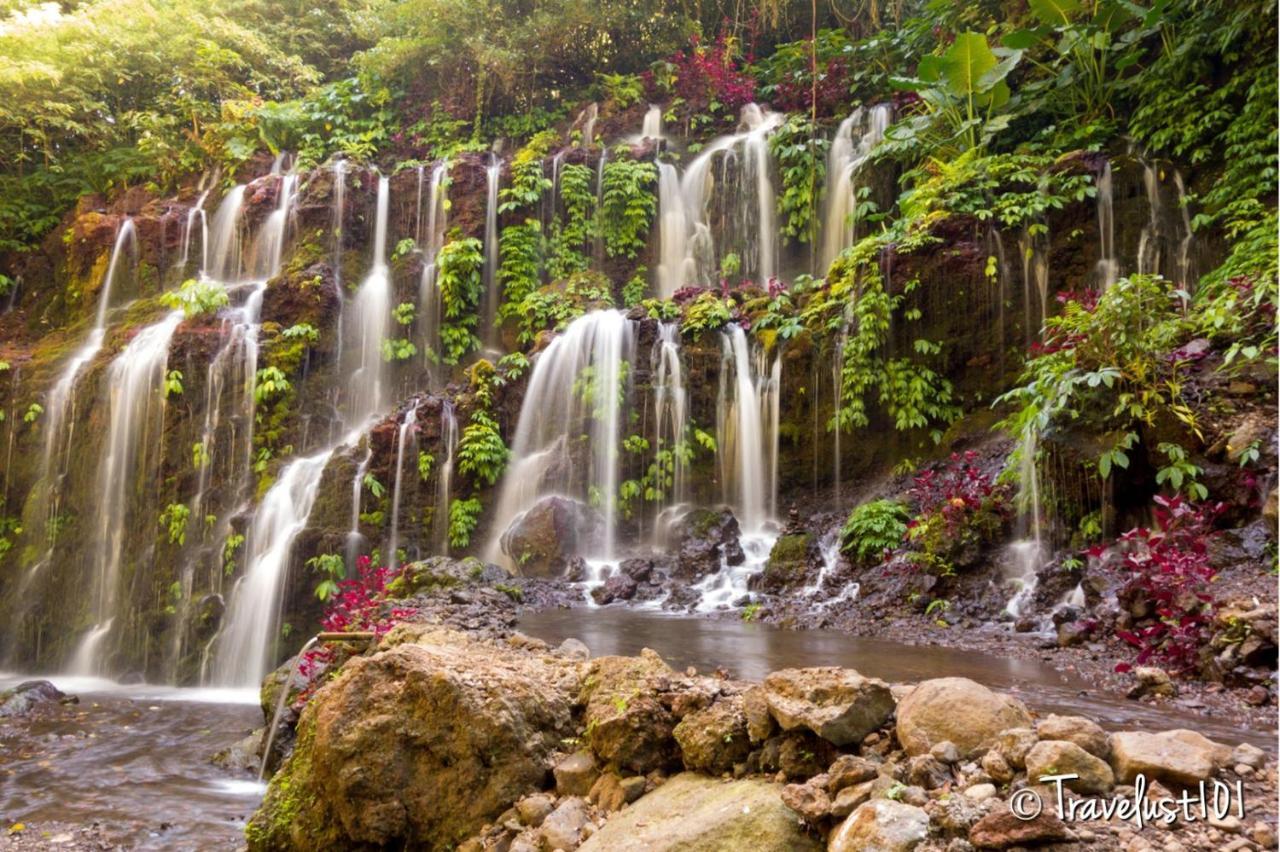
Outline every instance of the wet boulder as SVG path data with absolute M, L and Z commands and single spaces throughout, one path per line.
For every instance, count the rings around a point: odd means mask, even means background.
M 272 780 L 263 804 L 245 830 L 250 849 L 294 849 L 454 845 L 473 835 L 523 797 L 542 788 L 548 780 L 552 756 L 574 732 L 572 706 L 582 664 L 549 655 L 513 653 L 510 647 L 479 641 L 453 631 L 427 629 L 372 656 L 348 660 L 340 676 L 321 688 L 301 714 L 297 748 Z
M 784 731 L 806 728 L 836 746 L 844 746 L 860 742 L 865 736 L 883 725 L 894 711 L 895 702 L 888 686 L 880 680 L 865 677 L 853 670 L 834 667 L 819 667 L 802 669 L 785 669 L 769 674 L 760 688 L 771 716 Z
M 705 708 L 689 712 L 676 726 L 673 732 L 680 749 L 683 763 L 687 769 L 716 774 L 731 771 L 735 765 L 744 761 L 751 750 L 746 717 L 741 696 L 735 695 L 721 698 Z
M 26 715 L 42 705 L 57 705 L 67 697 L 49 681 L 34 680 L 24 682 L 9 690 L 0 693 L 0 718 L 22 716 Z
M 929 816 L 922 808 L 888 799 L 875 799 L 861 805 L 842 823 L 829 842 L 828 852 L 862 852 L 867 849 L 881 852 L 910 852 L 927 838 L 929 829 Z
M 994 744 L 999 734 L 1009 728 L 1030 728 L 1033 720 L 1021 701 L 995 692 L 967 678 L 950 677 L 924 681 L 908 694 L 897 707 L 897 734 L 899 741 L 910 755 L 928 754 L 933 745 L 945 741 L 954 742 L 963 757 L 970 757 Z
M 1111 763 L 1118 781 L 1125 784 L 1131 783 L 1140 774 L 1150 779 L 1191 786 L 1211 778 L 1220 766 L 1230 759 L 1231 750 L 1192 731 L 1176 730 L 1155 734 L 1144 732 L 1120 732 L 1111 736 Z
M 756 779 L 744 779 L 727 783 L 691 773 L 681 773 L 612 818 L 579 848 L 583 852 L 712 852 L 731 849 L 750 849 L 756 852 L 815 852 L 822 849 L 822 844 L 803 829 L 795 815 L 782 801 L 780 785 Z
M 755 580 L 754 587 L 765 593 L 774 594 L 801 587 L 808 583 L 820 558 L 813 535 L 805 532 L 780 535 L 772 549 L 762 572 Z
M 477 583 L 491 584 L 508 578 L 509 574 L 498 566 L 485 563 L 474 557 L 456 559 L 444 556 L 434 556 L 405 565 L 399 575 L 387 585 L 390 597 L 402 598 L 421 593 L 451 589 Z
M 1100 795 L 1109 791 L 1114 785 L 1114 777 L 1111 767 L 1105 762 L 1074 743 L 1063 740 L 1041 740 L 1026 756 L 1026 772 L 1032 783 L 1039 783 L 1043 777 L 1057 775 L 1075 775 L 1079 777 L 1062 782 L 1066 787 L 1078 793 Z
M 541 499 L 515 520 L 503 534 L 500 543 L 503 551 L 511 560 L 519 574 L 527 577 L 556 578 L 565 574 L 573 557 L 590 550 L 598 538 L 602 523 L 598 512 L 581 502 L 562 496 L 549 496 Z
M 655 652 L 645 648 L 639 657 L 606 656 L 592 660 L 585 674 L 577 702 L 584 707 L 585 739 L 593 752 L 610 768 L 645 773 L 671 765 L 677 758 L 678 749 L 674 738 L 675 716 L 660 700 L 660 695 L 667 692 L 676 675 Z
M 592 598 L 599 605 L 606 605 L 611 603 L 629 600 L 635 596 L 638 585 L 635 579 L 619 571 L 613 574 L 600 586 L 591 591 Z
M 675 557 L 675 575 L 683 579 L 695 579 L 720 570 L 722 564 L 739 565 L 746 560 L 740 542 L 741 531 L 737 520 L 728 508 L 715 509 L 697 508 L 684 513 L 668 530 L 669 550 Z

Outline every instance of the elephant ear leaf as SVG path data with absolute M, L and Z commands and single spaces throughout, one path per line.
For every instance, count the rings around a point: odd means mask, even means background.
M 955 41 L 943 57 L 942 73 L 952 94 L 961 97 L 971 97 L 982 92 L 981 79 L 997 65 L 997 59 L 983 35 L 975 32 L 967 32 L 958 34 Z
M 1064 26 L 1069 23 L 1072 16 L 1080 11 L 1081 6 L 1078 0 L 1029 0 L 1029 4 L 1032 14 L 1043 23 L 1055 26 Z

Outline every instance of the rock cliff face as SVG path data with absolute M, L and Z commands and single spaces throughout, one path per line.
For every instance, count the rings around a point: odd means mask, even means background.
M 1251 797 L 1276 794 L 1275 763 L 1250 745 L 1232 749 L 1189 731 L 1107 733 L 1085 717 L 1048 716 L 1037 723 L 1022 703 L 960 677 L 889 686 L 844 668 L 778 670 L 757 685 L 672 671 L 655 653 L 590 660 L 572 640 L 557 650 L 518 634 L 493 639 L 424 624 L 397 627 L 371 655 L 354 658 L 310 700 L 299 721 L 297 746 L 276 774 L 246 833 L 251 849 L 387 848 L 487 850 L 725 850 L 749 847 L 762 852 L 892 850 L 1016 847 L 1048 841 L 1072 842 L 1071 848 L 1123 849 L 1133 831 L 1124 820 L 1068 826 L 1053 813 L 1055 788 L 1038 784 L 1045 775 L 1072 773 L 1065 795 L 1128 796 L 1138 773 L 1159 784 L 1196 786 L 1200 781 L 1242 779 Z M 1250 832 L 1266 840 L 1267 823 L 1222 829 L 1185 819 L 1167 832 L 1186 848 L 1200 848 L 1219 830 Z M 1007 798 L 1025 787 L 1043 797 L 1045 812 L 1031 820 L 1012 816 Z

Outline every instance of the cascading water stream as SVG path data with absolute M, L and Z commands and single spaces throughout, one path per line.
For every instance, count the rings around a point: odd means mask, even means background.
M 1039 473 L 1037 463 L 1037 445 L 1034 430 L 1026 429 L 1019 448 L 1019 492 L 1017 497 L 1019 537 L 1007 547 L 1007 578 L 1014 587 L 1014 593 L 1006 606 L 1006 612 L 1015 619 L 1024 617 L 1028 612 L 1038 585 L 1038 572 L 1044 561 L 1046 552 L 1042 537 Z
M 404 473 L 404 462 L 406 447 L 413 438 L 412 432 L 416 427 L 418 405 L 416 403 L 409 408 L 401 422 L 397 435 L 397 443 L 396 462 L 392 495 L 392 509 L 386 560 L 389 567 L 394 570 L 398 564 L 399 522 Z
M 656 273 L 659 297 L 668 298 L 683 286 L 710 286 L 715 283 L 717 272 L 716 240 L 707 218 L 716 182 L 712 176 L 712 167 L 722 155 L 741 153 L 743 171 L 738 200 L 729 206 L 745 220 L 754 220 L 755 229 L 743 228 L 744 270 L 753 272 L 758 283 L 764 284 L 777 275 L 777 254 L 776 199 L 772 179 L 767 137 L 782 123 L 783 115 L 766 111 L 754 103 L 743 107 L 738 133 L 715 139 L 692 161 L 676 185 L 674 167 L 659 163 L 659 208 L 660 260 Z
M 380 175 L 377 191 L 372 267 L 353 298 L 346 318 L 353 345 L 347 347 L 352 364 L 348 386 L 349 403 L 345 422 L 349 428 L 364 423 L 387 405 L 387 373 L 383 353 L 383 342 L 389 335 L 392 306 L 392 288 L 386 255 L 389 202 L 389 179 Z
M 190 250 L 191 240 L 197 219 L 199 220 L 201 237 L 201 260 L 199 269 L 204 270 L 208 267 L 209 244 L 209 232 L 208 219 L 203 208 L 210 190 L 206 189 L 198 198 L 196 204 L 188 210 L 183 233 L 182 249 L 179 261 L 177 265 L 179 270 L 184 273 L 190 261 Z
M 353 577 L 356 572 L 356 565 L 364 539 L 360 529 L 360 520 L 362 504 L 362 496 L 365 478 L 368 472 L 373 456 L 372 448 L 368 448 L 357 468 L 351 486 L 352 505 L 351 512 L 351 524 L 346 537 L 346 562 L 348 574 Z
M 449 538 L 448 534 L 452 481 L 459 433 L 455 410 L 452 402 L 445 400 L 441 410 L 441 445 L 445 450 L 445 457 L 439 466 L 436 498 L 433 513 L 433 535 L 436 551 L 446 556 L 449 552 Z
M 813 271 L 815 276 L 823 276 L 837 256 L 856 241 L 856 226 L 854 215 L 858 202 L 859 187 L 857 179 L 875 147 L 884 137 L 892 118 L 892 107 L 886 104 L 867 108 L 860 107 L 840 124 L 827 154 L 825 205 L 822 229 L 822 249 L 819 258 L 819 267 Z
M 663 454 L 670 456 L 672 485 L 665 501 L 668 507 L 680 507 L 688 498 L 687 478 L 688 474 L 687 454 L 678 450 L 681 443 L 689 440 L 689 402 L 679 344 L 679 329 L 677 323 L 661 323 L 651 356 L 651 369 L 653 374 L 655 429 L 654 464 L 658 470 L 662 469 L 661 458 Z M 660 538 L 660 529 L 654 528 L 655 541 Z M 662 512 L 658 512 L 656 523 L 661 524 Z
M 275 636 L 284 581 L 288 571 L 294 539 L 304 528 L 319 491 L 324 469 L 334 452 L 332 448 L 318 454 L 293 461 L 283 469 L 256 512 L 246 537 L 246 572 L 236 584 L 229 599 L 223 628 L 214 641 L 212 682 L 221 686 L 258 687 L 274 659 Z
M 499 238 L 497 225 L 499 190 L 502 162 L 493 155 L 486 169 L 486 199 L 484 235 L 484 256 L 483 279 L 484 286 L 483 309 L 481 320 L 481 337 L 489 349 L 497 348 L 497 336 L 496 319 L 499 298 L 497 274 L 499 262 Z
M 77 648 L 69 668 L 72 673 L 86 675 L 104 673 L 106 660 L 104 645 L 112 626 L 120 622 L 130 603 L 119 588 L 126 557 L 126 535 L 137 504 L 145 504 L 155 485 L 146 474 L 152 469 L 164 408 L 163 386 L 170 342 L 184 315 L 176 310 L 157 323 L 142 330 L 112 362 L 104 378 L 110 416 L 98 471 L 96 509 L 93 524 L 95 547 L 93 556 L 92 611 L 95 625 Z
M 421 211 L 421 185 L 419 189 L 419 212 L 416 230 L 416 241 L 422 254 L 422 270 L 419 287 L 419 303 L 423 319 L 424 352 L 440 352 L 439 334 L 441 321 L 442 303 L 436 279 L 436 258 L 443 245 L 447 222 L 446 191 L 449 165 L 447 161 L 441 161 L 432 169 L 429 182 L 425 228 Z
M 247 186 L 241 183 L 228 191 L 214 216 L 210 229 L 208 256 L 211 262 L 204 269 L 206 277 L 220 281 L 239 280 L 241 268 L 241 218 Z
M 620 311 L 594 311 L 573 321 L 538 357 L 530 377 L 512 443 L 511 459 L 501 484 L 488 551 L 488 559 L 514 565 L 514 557 L 502 550 L 503 533 L 541 497 L 556 494 L 573 496 L 585 502 L 596 502 L 601 518 L 600 543 L 592 557 L 609 560 L 614 552 L 619 476 L 619 448 L 630 366 L 634 361 L 634 337 L 632 325 Z M 570 449 L 584 433 L 589 436 L 584 459 Z
M 1112 169 L 1110 162 L 1106 162 L 1097 180 L 1097 212 L 1099 235 L 1099 259 L 1097 263 L 1097 278 L 1100 289 L 1104 291 L 1116 282 L 1119 276 L 1119 264 L 1115 251 L 1114 220 L 1114 195 Z

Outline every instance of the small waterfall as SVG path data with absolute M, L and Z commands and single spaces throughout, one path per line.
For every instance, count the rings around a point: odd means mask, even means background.
M 1097 265 L 1097 280 L 1102 291 L 1108 289 L 1119 278 L 1119 265 L 1115 250 L 1114 221 L 1114 202 L 1112 168 L 1110 162 L 1106 162 L 1097 180 L 1097 213 L 1100 245 L 1099 258 Z
M 242 184 L 232 188 L 221 202 L 210 226 L 210 249 L 208 253 L 209 261 L 205 266 L 205 274 L 210 278 L 221 281 L 233 281 L 239 279 L 241 268 L 241 215 L 243 211 L 246 185 Z
M 455 410 L 452 402 L 445 400 L 442 406 L 441 415 L 441 445 L 445 450 L 445 457 L 438 467 L 437 482 L 437 493 L 433 513 L 433 537 L 435 541 L 435 547 L 440 554 L 447 555 L 449 551 L 449 542 L 448 533 L 452 483 L 459 433 Z
M 1039 341 L 1047 315 L 1049 295 L 1049 275 L 1047 249 L 1025 230 L 1019 238 L 1019 248 L 1022 254 L 1024 291 L 1024 317 L 1025 331 L 1028 342 Z
M 291 215 L 298 181 L 297 175 L 289 174 L 281 178 L 278 193 L 277 206 L 264 222 L 256 241 L 253 277 L 258 280 L 268 280 L 278 274 L 282 265 L 283 251 L 287 241 L 289 220 Z
M 128 608 L 128 600 L 121 600 L 120 589 L 129 526 L 136 497 L 144 499 L 155 488 L 148 475 L 157 459 L 153 456 L 160 444 L 159 432 L 164 404 L 162 391 L 171 338 L 184 317 L 181 311 L 174 311 L 157 323 L 140 331 L 124 350 L 111 362 L 104 380 L 108 401 L 109 420 L 97 476 L 98 488 L 94 522 L 95 540 L 92 604 L 95 628 L 83 639 L 71 662 L 70 671 L 77 674 L 99 674 L 104 671 L 105 655 L 102 646 L 122 607 Z
M 1034 429 L 1025 429 L 1019 449 L 1019 489 L 1018 498 L 1020 537 L 1008 546 L 1008 561 L 1007 578 L 1016 588 L 1006 607 L 1006 611 L 1016 619 L 1026 615 L 1033 600 L 1038 583 L 1038 572 L 1047 555 L 1042 537 L 1042 526 L 1039 474 L 1036 457 L 1038 448 Z
M 332 265 L 334 281 L 334 289 L 337 301 L 337 318 L 336 325 L 338 329 L 344 328 L 343 313 L 346 295 L 343 279 L 344 230 L 345 224 L 346 160 L 337 159 L 332 167 L 334 172 L 332 198 L 333 207 L 331 228 L 333 247 Z M 343 363 L 343 336 L 340 332 L 336 337 L 335 359 L 339 364 Z
M 1187 293 L 1194 293 L 1197 283 L 1192 266 L 1192 248 L 1194 236 L 1187 200 L 1184 180 L 1180 171 L 1174 170 L 1174 182 L 1177 195 L 1177 203 L 1183 235 L 1179 243 L 1176 274 L 1178 282 Z
M 203 208 L 210 190 L 206 189 L 198 198 L 195 205 L 188 210 L 184 226 L 181 255 L 177 267 L 183 275 L 190 261 L 190 246 L 197 219 L 199 220 L 201 237 L 201 258 L 199 269 L 204 270 L 208 267 L 209 233 L 208 220 Z
M 638 134 L 628 137 L 626 141 L 632 145 L 638 145 L 647 140 L 660 141 L 664 139 L 662 131 L 663 113 L 661 106 L 654 104 L 650 104 L 643 118 L 641 130 Z
M 581 138 L 580 147 L 589 147 L 594 144 L 595 134 L 595 126 L 598 119 L 598 104 L 594 102 L 583 109 L 575 121 L 573 126 L 581 128 Z
M 622 418 L 631 364 L 634 360 L 634 338 L 632 325 L 620 311 L 596 311 L 575 319 L 538 357 L 530 377 L 512 444 L 511 460 L 502 481 L 487 558 L 511 563 L 502 553 L 500 541 L 507 527 L 544 495 L 567 494 L 597 505 L 603 522 L 600 553 L 590 555 L 610 558 L 614 550 Z M 588 434 L 584 460 L 572 449 Z
M 352 482 L 351 491 L 352 500 L 351 519 L 351 525 L 346 537 L 346 561 L 348 576 L 356 576 L 356 564 L 364 538 L 360 530 L 360 518 L 362 502 L 363 483 L 373 457 L 372 448 L 367 448 L 365 454 L 358 466 Z
M 826 172 L 825 206 L 822 229 L 822 248 L 820 256 L 820 267 L 814 271 L 815 276 L 823 276 L 837 256 L 856 241 L 856 228 L 853 217 L 858 201 L 858 188 L 857 177 L 877 144 L 883 139 L 892 118 L 892 107 L 886 104 L 867 108 L 859 107 L 839 125 L 828 154 Z
M 672 486 L 664 501 L 667 506 L 678 506 L 688 499 L 687 478 L 688 474 L 687 453 L 679 452 L 679 445 L 690 440 L 689 429 L 689 401 L 680 354 L 679 329 L 677 323 L 661 323 L 651 356 L 651 369 L 653 374 L 655 425 L 655 465 L 659 453 L 670 453 L 672 457 Z M 662 516 L 660 512 L 655 523 L 660 523 Z M 685 447 L 685 451 L 691 451 L 692 447 Z M 657 539 L 659 530 L 653 531 Z
M 491 156 L 491 160 L 486 169 L 486 207 L 484 237 L 484 251 L 485 255 L 483 271 L 484 295 L 481 322 L 481 336 L 488 348 L 496 348 L 497 340 L 496 318 L 500 295 L 498 291 L 497 274 L 499 263 L 499 239 L 497 221 L 500 177 L 502 165 L 496 156 Z
M 1141 230 L 1137 255 L 1137 270 L 1139 274 L 1159 274 L 1161 262 L 1162 218 L 1162 207 L 1159 189 L 1159 175 L 1155 165 L 1147 160 L 1139 158 L 1143 171 L 1143 183 L 1148 204 L 1149 218 L 1147 225 Z
M 750 355 L 745 333 L 738 325 L 729 325 L 723 335 L 720 388 L 717 416 L 719 449 L 723 474 L 724 498 L 734 509 L 744 532 L 757 532 L 763 530 L 776 508 L 776 444 L 779 400 L 780 360 L 776 359 L 768 374 L 763 369 L 763 355 L 753 359 Z
M 331 449 L 319 454 L 295 460 L 285 467 L 261 502 L 247 534 L 246 572 L 235 586 L 228 602 L 226 622 L 215 642 L 212 683 L 224 686 L 258 687 L 273 662 L 281 596 L 290 561 L 293 541 L 303 529 L 318 494 L 324 469 L 335 450 Z
M 783 115 L 766 111 L 754 103 L 744 106 L 738 132 L 713 141 L 690 163 L 679 183 L 679 193 L 675 192 L 673 168 L 660 163 L 659 188 L 660 237 L 659 262 L 656 274 L 660 297 L 667 298 L 683 286 L 713 286 L 718 274 L 715 238 L 707 218 L 716 183 L 712 176 L 712 166 L 721 159 L 737 164 L 741 153 L 742 179 L 737 188 L 740 197 L 727 204 L 740 221 L 744 271 L 751 271 L 762 286 L 777 274 L 776 198 L 772 180 L 767 136 L 781 124 Z
M 386 252 L 389 200 L 389 179 L 382 175 L 378 182 L 372 268 L 351 301 L 348 321 L 351 346 L 346 347 L 354 364 L 350 374 L 347 425 L 354 426 L 365 422 L 386 405 L 387 379 L 381 344 L 389 335 L 392 306 L 392 290 Z
M 433 168 L 430 176 L 425 227 L 422 221 L 420 200 L 416 240 L 422 255 L 423 264 L 419 288 L 419 303 L 423 321 L 424 335 L 424 351 L 440 352 L 439 333 L 442 307 L 440 294 L 436 282 L 436 261 L 439 251 L 442 247 L 447 226 L 447 201 L 446 194 L 449 166 L 447 161 L 442 161 Z
M 406 447 L 413 438 L 412 433 L 415 429 L 418 406 L 417 402 L 409 408 L 401 422 L 397 435 L 397 450 L 392 499 L 392 507 L 389 538 L 386 559 L 388 566 L 393 569 L 398 566 L 397 550 L 398 546 L 400 508 L 404 475 L 403 471 Z

